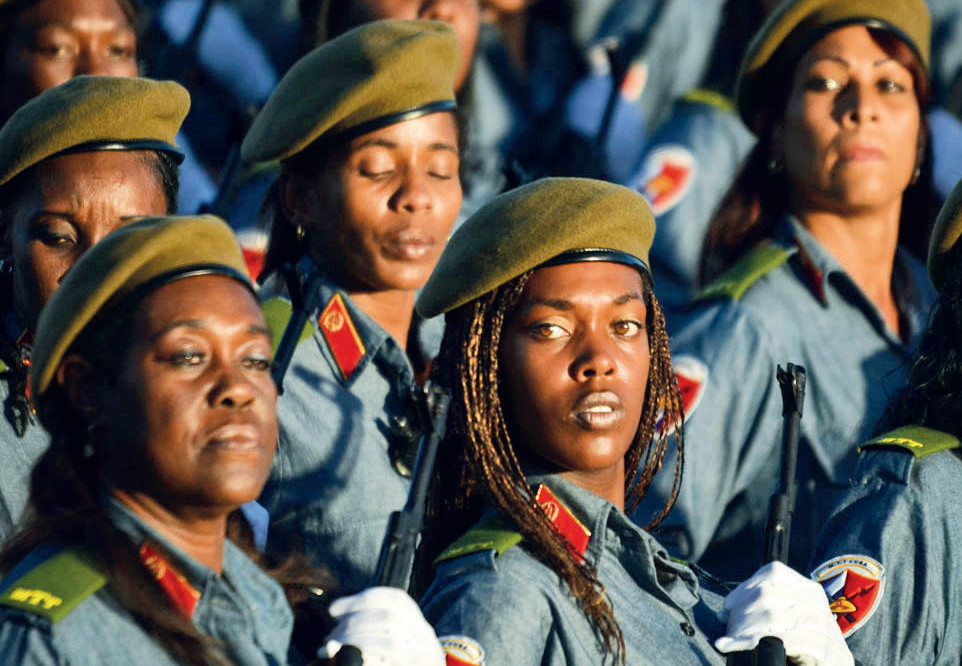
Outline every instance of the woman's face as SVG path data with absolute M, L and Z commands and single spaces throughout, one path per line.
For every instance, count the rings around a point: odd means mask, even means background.
M 413 290 L 424 285 L 438 260 L 460 209 L 462 194 L 458 171 L 459 161 L 457 128 L 452 113 L 434 113 L 368 133 L 352 141 L 332 174 L 321 176 L 318 203 L 308 214 L 313 225 L 309 239 L 311 254 L 320 264 L 334 267 L 344 285 L 359 291 Z M 330 208 L 340 209 L 340 215 L 330 215 Z
M 10 40 L 3 48 L 3 110 L 10 113 L 28 100 L 41 92 L 82 74 L 137 77 L 136 48 L 136 35 L 129 18 L 116 0 L 40 0 L 19 14 Z
M 271 340 L 258 303 L 248 289 L 230 277 L 212 275 L 181 279 L 151 292 L 135 309 L 130 334 L 132 345 L 122 360 L 117 380 L 106 385 L 100 417 L 103 435 L 105 474 L 108 482 L 132 495 L 144 494 L 176 515 L 185 511 L 225 513 L 258 496 L 268 474 L 276 445 L 276 389 L 270 374 Z
M 29 177 L 31 181 L 10 206 L 5 228 L 3 253 L 13 272 L 15 310 L 22 326 L 33 329 L 42 307 L 57 288 L 65 273 L 83 253 L 112 231 L 139 217 L 167 214 L 168 202 L 155 169 L 149 165 L 154 155 L 141 151 L 101 151 L 66 155 L 46 160 L 33 168 Z
M 523 447 L 579 485 L 603 496 L 620 487 L 619 503 L 623 501 L 624 457 L 635 437 L 641 418 L 648 380 L 650 358 L 643 282 L 638 271 L 625 265 L 603 262 L 584 262 L 537 269 L 526 285 L 519 305 L 505 325 L 499 357 L 502 399 L 516 433 L 512 434 L 516 446 Z
M 910 71 L 889 56 L 873 39 L 865 26 L 851 26 L 833 31 L 819 41 L 803 56 L 794 73 L 784 121 L 774 129 L 774 156 L 783 163 L 798 208 L 826 210 L 843 213 L 866 211 L 899 202 L 920 160 L 920 111 Z
M 455 90 L 460 91 L 469 73 L 477 44 L 481 21 L 480 4 L 479 0 L 361 0 L 372 19 L 423 19 L 443 21 L 451 25 L 458 37 L 461 50 L 461 62 L 455 81 Z

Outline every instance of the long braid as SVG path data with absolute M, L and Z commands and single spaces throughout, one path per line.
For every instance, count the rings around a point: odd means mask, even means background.
M 615 654 L 618 663 L 625 663 L 625 641 L 595 567 L 586 561 L 578 562 L 567 539 L 560 534 L 534 499 L 513 446 L 499 393 L 499 351 L 504 323 L 519 302 L 530 272 L 455 310 L 447 315 L 445 334 L 436 366 L 436 379 L 452 393 L 452 405 L 447 436 L 441 448 L 428 515 L 428 527 L 418 565 L 418 586 L 430 578 L 430 564 L 450 541 L 450 535 L 463 533 L 478 519 L 487 499 L 516 524 L 531 552 L 561 577 L 594 627 L 606 652 Z M 680 477 L 681 455 L 681 401 L 672 368 L 663 314 L 645 278 L 649 343 L 652 353 L 649 382 L 642 419 L 635 439 L 626 455 L 626 478 L 629 498 L 636 504 L 661 466 L 671 437 L 668 427 L 660 428 L 657 442 L 652 441 L 660 411 L 662 424 L 676 424 L 675 435 L 678 445 L 675 485 L 670 502 L 651 524 L 659 522 L 673 503 Z

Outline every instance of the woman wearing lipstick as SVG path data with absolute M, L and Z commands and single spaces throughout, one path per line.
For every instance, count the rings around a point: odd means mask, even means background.
M 265 206 L 273 221 L 266 262 L 265 311 L 278 341 L 291 315 L 290 286 L 284 284 L 285 273 L 297 272 L 296 289 L 316 275 L 321 279 L 319 293 L 286 375 L 279 405 L 279 452 L 262 500 L 272 515 L 268 551 L 279 554 L 302 548 L 331 569 L 345 589 L 361 589 L 370 583 L 390 513 L 404 505 L 409 485 L 408 473 L 418 441 L 416 414 L 409 391 L 424 364 L 413 316 L 415 293 L 426 282 L 450 233 L 460 206 L 459 137 L 453 85 L 459 64 L 457 38 L 451 27 L 436 21 L 394 20 L 368 23 L 322 45 L 300 60 L 285 76 L 246 136 L 241 153 L 247 161 L 281 160 L 281 174 Z
M 655 222 L 642 196 L 619 185 L 584 179 L 546 179 L 498 197 L 475 214 L 454 235 L 416 305 L 424 317 L 446 312 L 446 331 L 433 376 L 452 393 L 452 411 L 438 460 L 419 577 L 428 581 L 433 564 L 437 575 L 421 602 L 452 664 L 722 664 L 725 658 L 716 650 L 743 649 L 766 633 L 783 638 L 789 654 L 823 664 L 852 664 L 822 591 L 785 566 L 767 567 L 726 600 L 702 588 L 690 567 L 671 560 L 660 545 L 623 513 L 638 501 L 659 472 L 678 482 L 681 466 L 661 467 L 671 443 L 682 450 L 682 433 L 666 426 L 681 421 L 680 395 L 674 381 L 665 325 L 646 265 Z M 670 501 L 648 520 L 654 527 L 670 508 Z M 728 635 L 718 613 L 724 604 L 730 612 Z M 765 599 L 753 599 L 765 587 Z
M 664 524 L 665 543 L 678 556 L 696 561 L 726 580 L 746 577 L 761 550 L 768 499 L 775 488 L 780 453 L 781 401 L 774 375 L 777 364 L 798 363 L 808 369 L 808 396 L 802 421 L 798 501 L 792 527 L 790 565 L 805 567 L 819 529 L 855 467 L 856 443 L 867 440 L 889 397 L 899 390 L 935 296 L 920 260 L 933 219 L 926 199 L 924 111 L 928 102 L 929 16 L 922 0 L 789 0 L 775 10 L 753 39 L 739 73 L 737 104 L 741 117 L 759 139 L 711 224 L 702 255 L 703 277 L 709 281 L 693 308 L 671 323 L 673 353 L 681 384 L 689 388 L 685 412 L 689 456 L 674 512 Z M 657 481 L 648 499 L 656 507 L 673 493 L 671 484 Z
M 0 651 L 6 664 L 230 664 L 260 666 L 288 664 L 293 616 L 283 589 L 251 559 L 250 533 L 238 508 L 257 497 L 268 475 L 276 443 L 276 389 L 270 373 L 271 339 L 233 231 L 218 217 L 145 217 L 111 234 L 78 260 L 41 314 L 30 374 L 38 417 L 51 436 L 51 445 L 34 469 L 27 517 L 0 555 Z M 380 663 L 441 663 L 436 638 L 403 592 L 378 588 L 338 601 L 350 615 L 335 631 Z

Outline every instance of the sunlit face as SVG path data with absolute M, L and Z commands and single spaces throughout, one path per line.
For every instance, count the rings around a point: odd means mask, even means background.
M 460 90 L 469 73 L 477 44 L 481 21 L 479 0 L 359 0 L 364 4 L 372 19 L 419 19 L 438 20 L 450 24 L 458 36 L 461 49 L 461 63 L 455 81 L 455 90 Z
M 103 151 L 66 155 L 46 160 L 35 166 L 29 176 L 32 181 L 8 208 L 7 226 L 4 231 L 6 257 L 13 269 L 15 310 L 22 325 L 33 329 L 41 308 L 57 288 L 64 275 L 83 253 L 112 231 L 139 217 L 166 214 L 168 203 L 156 170 L 149 165 L 154 155 L 141 151 Z
M 39 93 L 79 75 L 137 76 L 136 49 L 136 35 L 130 20 L 116 0 L 40 0 L 17 16 L 16 25 L 8 44 L 3 45 L 3 76 L 2 111 L 7 115 Z
M 796 67 L 783 123 L 777 126 L 773 135 L 775 156 L 783 163 L 792 188 L 796 208 L 838 211 L 867 210 L 899 202 L 919 162 L 921 117 L 911 72 L 889 56 L 873 39 L 865 26 L 851 26 L 833 31 L 810 48 Z
M 501 398 L 513 427 L 512 437 L 515 447 L 531 452 L 576 483 L 599 494 L 599 488 L 620 487 L 624 480 L 624 457 L 636 434 L 641 418 L 648 379 L 650 359 L 643 280 L 635 268 L 603 261 L 559 265 L 536 270 L 525 287 L 519 306 L 505 324 L 500 352 Z
M 332 174 L 322 175 L 321 180 L 333 178 L 336 195 L 329 195 L 340 214 L 333 215 L 318 204 L 318 210 L 308 213 L 313 225 L 309 240 L 312 257 L 321 265 L 333 267 L 344 286 L 361 291 L 411 290 L 423 287 L 438 260 L 460 209 L 462 193 L 458 171 L 459 159 L 456 125 L 452 113 L 431 114 L 376 130 L 353 140 Z M 330 185 L 319 181 L 320 194 L 330 190 Z
M 116 385 L 105 386 L 101 415 L 106 479 L 129 494 L 145 494 L 176 515 L 186 510 L 225 513 L 257 497 L 267 477 L 276 445 L 276 389 L 270 374 L 271 341 L 257 300 L 248 289 L 234 279 L 223 276 L 204 276 L 181 279 L 151 292 L 134 311 L 130 334 L 133 345 L 122 360 Z

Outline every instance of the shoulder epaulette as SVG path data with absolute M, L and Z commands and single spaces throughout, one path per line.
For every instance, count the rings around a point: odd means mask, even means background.
M 959 439 L 947 433 L 920 426 L 912 425 L 902 427 L 882 435 L 860 446 L 859 452 L 868 448 L 885 447 L 895 447 L 904 449 L 911 452 L 918 459 L 942 451 L 957 448 L 962 444 Z
M 499 518 L 491 518 L 480 523 L 471 529 L 455 541 L 436 558 L 434 564 L 437 565 L 445 561 L 471 554 L 484 551 L 494 550 L 499 556 L 522 541 L 522 535 L 517 529 Z
M 39 615 L 55 623 L 60 621 L 82 602 L 106 584 L 106 577 L 98 570 L 78 550 L 68 549 L 52 556 L 35 567 L 15 581 L 0 594 L 0 605 Z
M 724 297 L 737 300 L 759 279 L 787 261 L 790 255 L 788 251 L 783 248 L 773 244 L 764 244 L 750 251 L 740 259 L 729 269 L 715 280 L 706 286 L 696 297 L 695 301 L 701 301 Z
M 292 314 L 292 305 L 283 298 L 275 297 L 262 303 L 262 311 L 271 334 L 272 340 L 273 352 L 276 352 Z M 307 321 L 302 331 L 298 343 L 311 336 L 313 332 L 311 322 Z
M 734 111 L 734 104 L 732 99 L 716 91 L 705 89 L 693 89 L 683 96 L 683 100 L 690 102 L 713 106 L 726 111 Z

